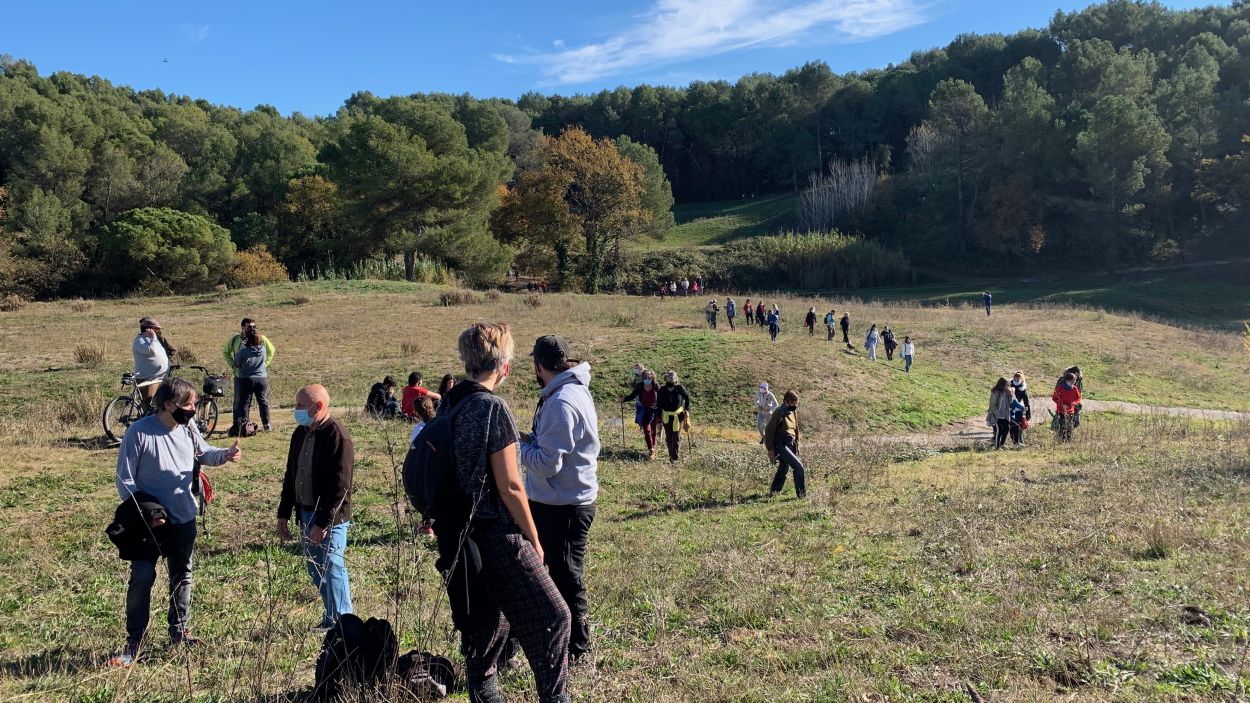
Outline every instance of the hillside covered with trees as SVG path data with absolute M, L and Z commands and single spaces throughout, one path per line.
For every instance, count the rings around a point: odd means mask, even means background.
M 997 261 L 1095 268 L 1176 259 L 1207 241 L 1244 231 L 1250 190 L 1250 4 L 1174 12 L 1155 3 L 1117 1 L 1055 17 L 1047 28 L 1009 35 L 968 35 L 884 69 L 839 75 L 817 61 L 777 76 L 754 73 L 735 82 L 697 82 L 680 89 L 645 85 L 577 96 L 522 95 L 517 100 L 422 94 L 385 98 L 358 92 L 330 117 L 284 116 L 266 105 L 244 110 L 68 73 L 41 76 L 33 64 L 10 58 L 0 61 L 0 292 L 30 297 L 198 289 L 224 282 L 237 286 L 290 276 L 326 276 L 400 258 L 409 280 L 452 268 L 471 283 L 493 283 L 513 264 L 584 290 L 646 289 L 654 263 L 621 243 L 665 237 L 674 202 L 733 199 L 778 192 L 799 192 L 796 226 L 813 233 L 841 232 L 836 248 L 873 247 L 836 261 L 883 261 L 966 262 L 983 253 Z M 863 285 L 891 280 L 888 272 L 837 279 Z M 745 242 L 752 251 L 780 251 L 776 245 Z M 785 250 L 813 252 L 811 239 Z

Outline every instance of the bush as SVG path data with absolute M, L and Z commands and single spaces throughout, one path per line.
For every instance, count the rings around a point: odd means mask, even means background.
M 711 283 L 720 288 L 757 289 L 796 288 L 808 290 L 853 289 L 863 287 L 912 283 L 914 276 L 907 259 L 900 253 L 872 242 L 834 232 L 824 233 L 796 234 L 751 238 L 730 243 L 713 255 Z
M 311 299 L 308 295 L 298 293 L 291 296 L 290 301 L 292 305 L 300 306 L 309 303 Z
M 541 294 L 529 293 L 522 298 L 523 305 L 535 309 L 542 307 L 545 301 Z
M 125 290 L 132 290 L 148 276 L 181 293 L 204 290 L 221 281 L 229 272 L 235 256 L 235 248 L 228 231 L 208 218 L 167 208 L 140 208 L 125 212 L 107 226 L 100 235 L 101 269 L 114 284 Z
M 0 311 L 9 312 L 15 312 L 21 310 L 27 303 L 26 299 L 16 294 L 6 294 L 0 298 Z
M 64 425 L 71 427 L 98 427 L 101 410 L 105 406 L 106 399 L 97 390 L 80 390 L 76 393 L 70 394 L 63 401 L 56 404 L 56 417 Z
M 290 280 L 287 269 L 262 244 L 248 250 L 236 254 L 234 264 L 227 278 L 227 284 L 232 288 L 242 288 L 286 282 Z
M 105 360 L 105 347 L 103 343 L 98 341 L 91 342 L 80 342 L 75 346 L 74 353 L 74 358 L 76 363 L 88 369 L 95 369 Z
M 497 290 L 488 290 L 485 294 L 485 299 L 489 302 L 497 302 L 501 300 L 502 296 L 501 292 Z
M 85 313 L 91 311 L 94 306 L 94 301 L 80 298 L 76 298 L 69 302 L 69 306 L 72 311 L 78 313 Z
M 412 358 L 420 355 L 421 347 L 417 341 L 407 341 L 400 344 L 400 350 L 402 358 Z
M 178 347 L 175 356 L 175 362 L 183 365 L 198 363 L 198 357 L 193 348 L 187 343 L 182 346 Z
M 439 298 L 440 304 L 444 306 L 453 306 L 460 305 L 477 304 L 482 302 L 481 297 L 475 291 L 464 289 L 453 289 L 442 293 Z

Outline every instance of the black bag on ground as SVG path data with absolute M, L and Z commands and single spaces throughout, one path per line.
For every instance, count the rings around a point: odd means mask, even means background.
M 403 480 L 405 492 L 410 502 L 424 518 L 436 520 L 447 517 L 439 515 L 442 493 L 451 487 L 455 472 L 454 433 L 454 419 L 467 401 L 480 393 L 467 394 L 446 413 L 441 413 L 426 423 L 411 445 L 405 457 L 403 469 Z
M 401 686 L 417 700 L 426 701 L 444 698 L 457 690 L 461 675 L 460 668 L 450 659 L 424 651 L 412 650 L 398 658 L 396 673 Z
M 258 434 L 259 430 L 258 424 L 252 420 L 235 422 L 227 432 L 227 437 L 252 437 Z
M 384 619 L 371 618 L 365 623 L 358 616 L 349 613 L 341 616 L 335 626 L 326 632 L 322 648 L 317 660 L 315 672 L 315 686 L 312 697 L 313 701 L 334 701 L 349 691 L 361 691 L 368 687 L 377 687 L 395 666 L 398 649 L 398 641 L 390 623 Z
M 362 682 L 366 685 L 376 685 L 395 668 L 398 655 L 398 639 L 389 621 L 371 617 L 364 624 L 364 640 L 360 655 Z

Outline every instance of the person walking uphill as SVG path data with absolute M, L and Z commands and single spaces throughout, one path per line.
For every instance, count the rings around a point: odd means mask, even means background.
M 877 361 L 877 346 L 880 340 L 880 335 L 875 324 L 870 327 L 866 336 L 865 347 L 867 351 L 869 360 L 873 361 Z
M 851 321 L 849 316 L 849 312 L 844 312 L 844 313 L 840 320 L 840 327 L 842 332 L 844 344 L 846 344 L 848 349 L 854 349 L 853 345 L 849 342 L 849 330 L 851 325 Z
M 591 365 L 568 358 L 568 346 L 562 338 L 550 335 L 538 338 L 532 352 L 535 374 L 542 391 L 530 435 L 522 433 L 519 448 L 521 463 L 526 468 L 525 488 L 529 498 L 529 508 L 540 539 L 548 572 L 568 607 L 572 617 L 568 653 L 573 662 L 582 660 L 590 651 L 589 609 L 584 574 L 584 564 L 590 528 L 595 516 L 598 490 L 597 463 L 600 447 L 596 408 L 589 389 Z
M 1015 397 L 1009 387 L 1007 379 L 1000 377 L 991 390 L 986 419 L 987 425 L 994 430 L 994 444 L 996 449 L 1002 449 L 1009 435 L 1011 414 L 1011 402 Z
M 805 498 L 806 492 L 804 468 L 798 457 L 799 449 L 799 433 L 797 409 L 798 405 L 798 394 L 791 390 L 783 395 L 783 404 L 774 411 L 765 430 L 764 442 L 769 451 L 769 460 L 778 462 L 778 467 L 771 485 L 770 494 L 777 495 L 784 486 L 787 469 L 793 469 L 796 494 L 797 498 Z
M 887 361 L 893 361 L 894 352 L 897 348 L 897 343 L 894 332 L 886 325 L 881 332 L 881 338 L 883 346 L 885 350 Z
M 680 439 L 680 433 L 684 424 L 688 423 L 690 398 L 685 388 L 679 382 L 676 372 L 670 370 L 665 373 L 665 384 L 659 389 L 658 402 L 670 461 L 675 462 L 679 459 Z
M 769 334 L 772 342 L 775 343 L 780 330 L 780 314 L 778 309 L 775 304 L 772 309 L 768 314 L 767 321 Z
M 829 311 L 824 318 L 824 323 L 826 327 L 827 335 L 827 341 L 831 341 L 834 339 L 836 326 L 836 316 L 834 308 Z
M 762 300 L 758 302 L 756 309 L 756 325 L 762 327 L 766 325 L 766 320 L 764 303 Z
M 288 524 L 295 508 L 308 572 L 322 600 L 323 614 L 318 628 L 332 628 L 342 615 L 353 612 L 349 576 L 344 558 L 351 515 L 354 462 L 354 443 L 344 424 L 330 416 L 328 391 L 320 385 L 307 385 L 297 393 L 294 414 L 297 426 L 291 437 L 277 512 L 276 532 L 282 540 L 291 540 Z
M 621 398 L 620 402 L 624 403 L 631 400 L 635 400 L 635 421 L 642 431 L 649 455 L 650 461 L 655 459 L 655 446 L 660 426 L 660 413 L 658 403 L 658 387 L 653 370 L 647 369 L 642 371 L 641 379 L 635 384 L 631 393 Z
M 744 301 L 743 309 L 745 322 L 747 327 L 753 326 L 754 322 L 754 310 L 750 297 Z
M 911 340 L 910 336 L 905 336 L 902 345 L 901 354 L 905 362 L 905 372 L 909 373 L 912 365 L 915 349 L 914 343 Z
M 185 379 L 169 378 L 160 383 L 154 397 L 155 414 L 145 416 L 131 425 L 123 437 L 117 459 L 115 481 L 119 497 L 124 501 L 148 500 L 159 504 L 167 515 L 165 522 L 152 525 L 156 539 L 156 553 L 132 560 L 126 598 L 126 641 L 123 650 L 108 661 L 113 666 L 130 666 L 138 656 L 149 623 L 151 591 L 156 579 L 156 560 L 165 557 L 169 579 L 169 604 L 167 620 L 171 646 L 199 644 L 199 640 L 191 636 L 189 623 L 191 596 L 192 553 L 197 534 L 196 525 L 200 476 L 199 466 L 213 466 L 239 461 L 241 454 L 237 440 L 227 449 L 212 447 L 206 443 L 195 423 L 197 392 L 195 386 Z
M 501 703 L 496 665 L 510 638 L 517 638 L 530 664 L 539 703 L 567 703 L 568 647 L 570 635 L 570 611 L 544 564 L 545 555 L 530 509 L 529 498 L 518 468 L 516 423 L 506 402 L 493 393 L 511 374 L 514 342 L 507 323 L 475 323 L 459 335 L 458 348 L 467 376 L 444 397 L 443 407 L 457 413 L 452 428 L 454 469 L 449 477 L 448 509 L 439 511 L 433 524 L 439 550 L 437 566 L 446 581 L 454 626 L 461 632 L 466 682 L 471 702 Z
M 760 382 L 755 399 L 755 407 L 757 430 L 760 436 L 760 443 L 764 445 L 765 431 L 767 424 L 778 404 L 774 394 L 769 389 L 768 382 Z
M 737 313 L 737 309 L 736 304 L 732 297 L 726 298 L 725 311 L 728 323 L 732 331 L 736 330 L 734 320 Z
M 986 311 L 987 317 L 991 315 L 992 300 L 992 296 L 990 292 L 986 291 L 987 292 L 983 292 L 983 303 Z
M 253 396 L 257 402 L 262 426 L 265 431 L 270 431 L 269 380 L 267 373 L 269 362 L 268 351 L 272 346 L 264 343 L 266 340 L 258 334 L 254 325 L 245 328 L 242 344 L 236 349 L 233 368 L 235 379 L 235 394 L 232 426 L 230 432 L 231 436 L 245 436 L 244 428 L 250 420 L 250 410 Z
M 705 307 L 705 312 L 708 325 L 712 329 L 717 329 L 717 316 L 719 311 L 719 307 L 715 299 L 711 299 Z
M 814 330 L 817 319 L 816 311 L 814 307 L 810 307 L 805 317 L 805 325 L 809 331 L 809 336 L 814 336 Z

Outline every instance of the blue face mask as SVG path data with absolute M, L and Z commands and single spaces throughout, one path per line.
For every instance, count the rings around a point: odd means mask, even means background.
M 643 382 L 644 385 L 649 386 L 653 383 L 651 379 L 644 379 Z
M 307 427 L 313 425 L 314 419 L 307 409 L 296 408 L 294 411 L 294 417 L 295 421 L 298 425 Z

